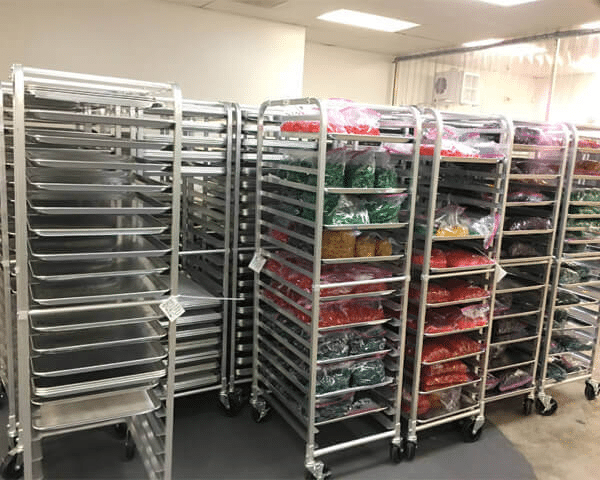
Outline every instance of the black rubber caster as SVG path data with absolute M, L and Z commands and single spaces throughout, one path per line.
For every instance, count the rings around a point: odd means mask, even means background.
M 117 437 L 121 439 L 125 439 L 127 434 L 127 424 L 125 423 L 114 424 L 114 430 Z
M 409 461 L 415 460 L 414 459 L 416 455 L 416 448 L 417 446 L 415 442 L 406 440 L 404 443 L 404 458 Z
M 479 440 L 481 436 L 483 430 L 483 426 L 478 429 L 477 431 L 473 432 L 475 425 L 476 420 L 472 420 L 464 423 L 462 430 L 462 435 L 464 443 L 473 443 Z
M 402 458 L 403 456 L 402 450 L 400 446 L 394 444 L 390 444 L 390 458 L 393 463 L 398 464 L 402 462 Z
M 538 399 L 536 402 L 536 409 L 538 413 L 539 414 L 543 416 L 551 416 L 557 411 L 558 405 L 557 401 L 555 399 L 551 399 L 550 404 L 548 408 L 546 408 L 544 404 Z
M 233 417 L 238 415 L 242 409 L 244 405 L 244 400 L 242 392 L 239 390 L 227 393 L 227 405 L 222 402 L 221 401 L 221 405 L 227 416 Z
M 525 397 L 523 401 L 523 415 L 528 416 L 532 414 L 534 405 L 534 400 L 528 397 Z
M 3 408 L 6 403 L 7 394 L 3 384 L 1 382 L 0 385 L 0 408 Z
M 585 398 L 590 401 L 594 401 L 597 396 L 597 394 L 596 390 L 593 385 L 587 382 L 586 381 L 585 389 L 584 394 L 585 392 Z
M 20 479 L 23 475 L 23 460 L 21 454 L 11 454 L 9 453 L 4 459 L 0 466 L 0 470 L 3 478 L 8 480 L 11 479 Z

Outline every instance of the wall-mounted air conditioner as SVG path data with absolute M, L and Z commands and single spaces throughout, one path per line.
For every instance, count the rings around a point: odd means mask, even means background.
M 433 95 L 434 103 L 445 103 L 450 104 L 479 105 L 480 101 L 480 75 L 475 73 L 466 72 L 462 72 L 458 70 L 449 70 L 449 71 L 437 73 L 434 78 Z

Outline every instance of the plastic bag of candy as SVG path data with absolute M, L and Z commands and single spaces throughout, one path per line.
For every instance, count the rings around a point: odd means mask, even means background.
M 447 261 L 447 267 L 452 268 L 466 267 L 484 265 L 489 265 L 494 264 L 494 261 L 481 254 L 461 249 L 453 249 L 446 252 L 445 254 Z
M 373 188 L 375 183 L 375 150 L 372 148 L 368 148 L 364 150 L 352 153 L 346 166 L 345 182 L 346 188 Z
M 351 367 L 351 376 L 350 385 L 354 387 L 374 385 L 384 382 L 386 378 L 384 364 L 382 358 L 377 358 L 372 360 L 357 362 Z
M 352 225 L 367 224 L 369 223 L 369 219 L 367 211 L 359 202 L 345 195 L 340 195 L 336 206 L 331 210 L 324 213 L 324 223 L 327 225 Z
M 552 228 L 552 224 L 551 219 L 542 217 L 520 217 L 509 219 L 508 224 L 508 230 L 512 231 L 531 230 L 547 230 Z
M 525 371 L 520 369 L 515 369 L 517 370 L 507 372 L 501 377 L 500 382 L 498 386 L 498 391 L 503 392 L 510 391 L 530 384 L 533 378 L 529 373 Z
M 323 104 L 327 112 L 327 133 L 348 133 L 345 127 L 346 117 L 341 111 L 352 103 L 348 100 L 340 99 L 330 99 Z M 320 121 L 295 120 L 297 121 L 287 121 L 282 124 L 280 130 L 283 132 L 297 132 L 318 133 L 320 130 Z M 295 113 L 298 115 L 307 114 L 313 115 L 318 114 L 318 108 L 314 105 L 308 105 L 306 106 L 298 106 Z
M 524 189 L 520 189 L 509 192 L 507 198 L 508 202 L 527 202 L 532 203 L 541 202 L 547 200 L 547 197 L 541 192 L 534 190 Z
M 376 255 L 377 239 L 375 235 L 371 234 L 362 234 L 357 238 L 355 248 L 354 257 L 372 257 Z
M 398 184 L 398 180 L 395 166 L 392 162 L 392 157 L 390 153 L 396 151 L 385 148 L 375 152 L 375 179 L 374 188 L 397 188 Z
M 351 258 L 355 256 L 355 249 L 357 232 L 348 230 L 334 231 L 324 230 L 322 238 L 322 250 L 321 254 L 323 259 Z
M 432 249 L 430 259 L 430 268 L 448 268 L 447 259 L 445 251 L 440 249 Z M 419 250 L 415 250 L 412 255 L 412 263 L 416 265 L 423 265 L 424 259 L 424 253 Z
M 334 366 L 322 367 L 318 369 L 317 374 L 316 391 L 317 395 L 333 392 L 349 388 L 350 384 L 350 379 L 352 375 L 352 370 L 353 364 L 350 362 L 342 362 L 344 363 L 335 364 Z
M 482 288 L 460 278 L 454 278 L 444 282 L 443 286 L 450 292 L 450 301 L 457 301 L 478 298 L 484 298 L 489 296 L 489 292 Z
M 436 231 L 435 235 L 443 237 L 460 237 L 469 235 L 468 221 L 464 215 L 465 208 L 454 204 L 449 204 L 436 212 L 436 220 L 435 218 Z
M 442 286 L 438 285 L 434 283 L 428 283 L 427 300 L 428 304 L 438 303 L 442 303 L 450 301 L 450 293 L 447 289 Z M 421 286 L 420 282 L 411 282 L 409 289 L 409 297 L 417 300 L 420 298 Z
M 368 213 L 369 219 L 369 223 L 374 224 L 396 223 L 398 221 L 401 208 L 408 194 L 397 194 L 375 195 L 364 198 L 364 204 Z
M 421 376 L 421 391 L 429 391 L 464 383 L 474 380 L 476 377 L 472 374 L 468 372 L 453 372 L 451 373 L 441 374 L 430 376 Z
M 459 360 L 454 360 L 456 361 L 451 361 L 433 365 L 424 365 L 421 371 L 423 376 L 429 376 L 442 375 L 454 373 L 467 373 L 469 370 L 468 366 L 463 362 Z
M 431 408 L 430 395 L 419 395 L 418 398 L 417 414 L 420 416 L 425 415 Z M 401 409 L 406 413 L 410 412 L 412 400 L 411 395 L 406 389 L 403 389 L 402 394 L 402 398 Z
M 349 413 L 352 407 L 354 397 L 354 393 L 349 393 L 344 395 L 326 398 L 317 400 L 315 407 L 315 421 L 318 422 L 330 420 L 337 418 L 343 417 Z
M 338 330 L 330 332 L 322 332 L 319 337 L 318 346 L 318 353 L 317 355 L 319 360 L 326 360 L 344 357 L 349 355 L 350 348 L 349 343 L 351 332 L 347 330 Z
M 384 350 L 386 348 L 385 329 L 378 325 L 369 327 L 357 328 L 349 332 L 348 341 L 350 354 L 353 355 L 375 352 Z
M 344 119 L 344 126 L 347 133 L 362 135 L 380 135 L 380 131 L 378 127 L 380 119 L 380 114 L 376 111 L 363 106 L 349 104 L 346 108 L 342 108 L 340 112 Z

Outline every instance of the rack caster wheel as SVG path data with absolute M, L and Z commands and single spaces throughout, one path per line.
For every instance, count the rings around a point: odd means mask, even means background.
M 598 396 L 600 387 L 595 387 L 589 380 L 587 381 L 586 382 L 585 389 L 584 393 L 587 400 L 592 401 Z
M 125 439 L 127 434 L 127 424 L 125 423 L 114 424 L 114 430 L 118 438 L 123 439 Z
M 558 405 L 557 401 L 553 397 L 547 407 L 539 398 L 536 402 L 536 409 L 538 413 L 543 416 L 551 416 L 557 411 Z
M 464 443 L 473 443 L 479 440 L 481 436 L 483 429 L 482 425 L 478 430 L 474 432 L 476 420 L 470 420 L 463 424 L 462 431 L 462 435 Z
M 236 391 L 227 393 L 227 399 L 224 403 L 222 400 L 221 404 L 227 416 L 233 417 L 238 415 L 242 409 L 244 405 L 244 401 L 243 396 L 241 390 L 236 389 Z
M 417 445 L 416 442 L 410 441 L 408 441 L 408 440 L 404 442 L 404 458 L 409 461 L 415 460 L 414 459 L 416 455 L 416 449 Z
M 394 444 L 390 444 L 390 458 L 393 463 L 397 464 L 401 463 L 403 455 L 403 454 L 402 450 L 400 446 Z
M 23 475 L 23 463 L 22 454 L 18 453 L 14 454 L 9 453 L 2 462 L 0 466 L 0 471 L 3 478 L 8 480 L 21 478 Z
M 133 459 L 135 456 L 136 447 L 134 441 L 130 440 L 126 442 L 125 447 L 125 459 L 129 461 Z
M 534 405 L 534 400 L 528 397 L 525 397 L 523 403 L 523 415 L 528 416 L 532 414 Z
M 331 472 L 327 466 L 324 466 L 322 475 L 319 477 L 315 476 L 311 471 L 307 469 L 305 470 L 304 479 L 307 480 L 330 480 L 332 476 Z
M 252 408 L 252 419 L 253 419 L 255 423 L 262 423 L 266 421 L 267 421 L 270 416 L 270 409 L 268 408 L 262 409 Z
M 3 408 L 6 402 L 6 397 L 7 397 L 5 388 L 3 384 L 1 382 L 0 385 L 0 408 Z

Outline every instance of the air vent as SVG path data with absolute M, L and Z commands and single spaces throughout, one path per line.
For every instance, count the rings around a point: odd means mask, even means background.
M 232 0 L 236 3 L 239 3 L 260 8 L 269 9 L 277 7 L 287 3 L 287 0 Z

